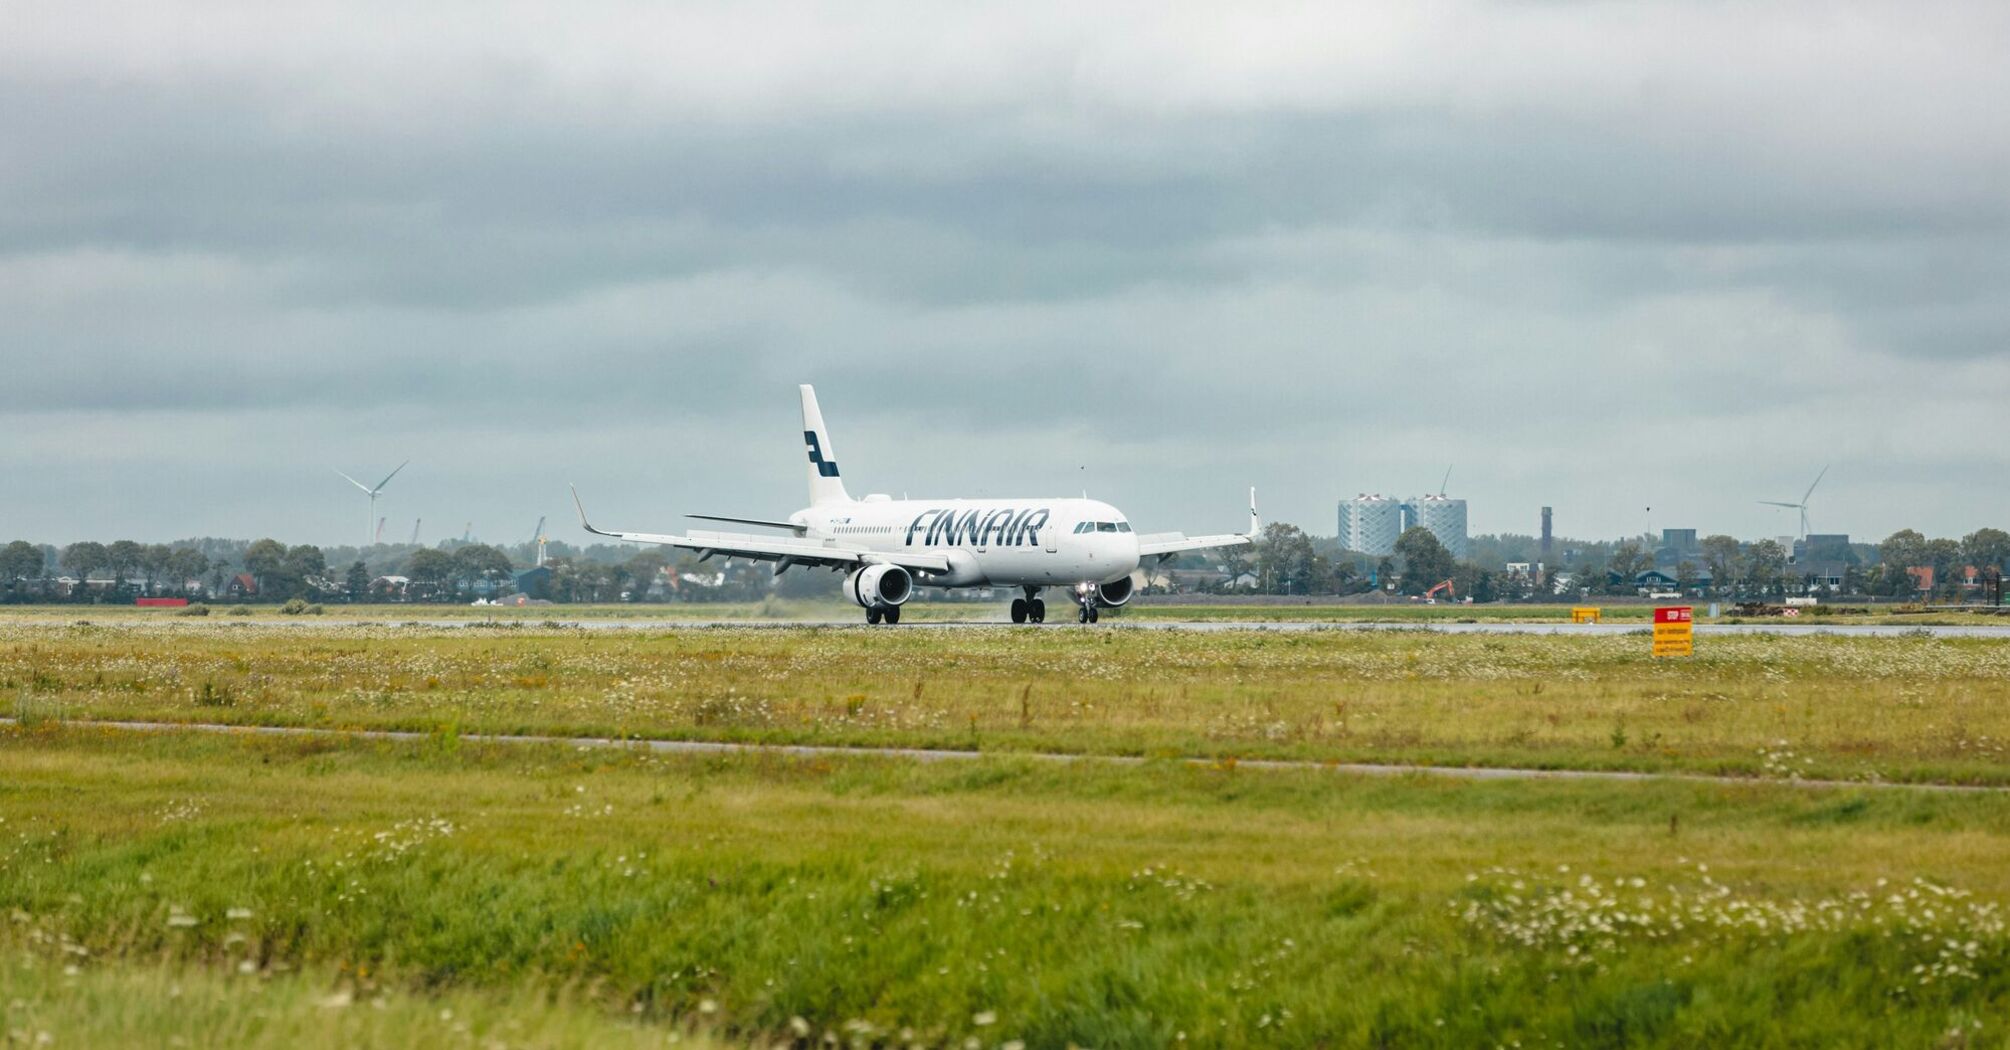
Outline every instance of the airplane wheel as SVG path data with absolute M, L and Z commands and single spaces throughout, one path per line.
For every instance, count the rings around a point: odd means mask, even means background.
M 886 608 L 883 614 L 883 619 L 886 624 L 891 625 L 897 625 L 900 621 L 901 608 L 898 606 L 891 606 Z
M 1079 610 L 1079 622 L 1085 624 L 1089 623 L 1091 618 L 1091 613 L 1088 605 L 1082 604 Z
M 882 617 L 882 611 L 877 607 L 871 607 L 866 610 L 866 620 L 869 625 L 877 625 L 881 623 Z
M 1034 598 L 1028 604 L 1028 615 L 1031 622 L 1036 623 L 1044 623 L 1046 609 L 1043 599 Z
M 1016 598 L 1011 601 L 1010 613 L 1011 621 L 1015 624 L 1022 624 L 1028 621 L 1029 615 L 1028 602 L 1023 598 Z
M 1090 604 L 1087 608 L 1087 622 L 1093 624 L 1099 621 L 1099 609 L 1094 604 Z

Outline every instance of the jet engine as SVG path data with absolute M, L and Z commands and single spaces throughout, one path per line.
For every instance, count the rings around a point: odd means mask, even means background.
M 911 597 L 913 586 L 911 574 L 902 566 L 891 564 L 871 564 L 854 571 L 845 580 L 844 593 L 866 609 L 896 607 L 902 605 Z
M 1127 575 L 1111 582 L 1100 584 L 1097 589 L 1099 603 L 1106 607 L 1119 607 L 1124 605 L 1131 599 L 1134 589 L 1133 577 Z

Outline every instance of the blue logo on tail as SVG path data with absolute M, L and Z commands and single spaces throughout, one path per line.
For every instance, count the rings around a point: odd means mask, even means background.
M 813 431 L 804 431 L 804 437 L 807 444 L 809 461 L 817 467 L 820 476 L 834 478 L 839 476 L 839 467 L 834 461 L 824 461 L 817 434 Z

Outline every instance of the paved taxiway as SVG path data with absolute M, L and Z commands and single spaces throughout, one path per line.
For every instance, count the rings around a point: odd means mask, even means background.
M 1320 771 L 1361 776 L 1415 776 L 1469 781 L 1544 780 L 1642 782 L 1663 781 L 1824 789 L 1897 789 L 1954 792 L 2003 792 L 2010 788 L 1984 785 L 1766 778 L 1604 770 L 1561 770 L 1509 767 L 1442 766 L 1262 759 L 1237 759 L 1235 769 Z M 1031 752 L 995 752 L 893 747 L 748 744 L 716 741 L 464 733 L 457 736 L 458 741 L 477 744 L 558 746 L 681 754 L 763 754 L 796 757 L 884 757 L 927 762 L 999 759 L 1059 763 L 1101 763 L 1129 766 L 1155 761 L 1133 756 Z M 141 733 L 186 732 L 249 736 L 416 742 L 435 738 L 433 734 L 411 731 L 77 719 L 67 719 L 64 726 Z M 1222 767 L 1226 763 L 1215 758 L 1170 759 L 1200 767 Z M 0 725 L 15 725 L 15 719 L 0 716 Z

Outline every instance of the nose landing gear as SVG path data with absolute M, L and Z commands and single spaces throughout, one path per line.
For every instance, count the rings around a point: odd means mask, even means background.
M 1093 588 L 1078 597 L 1080 622 L 1084 624 L 1092 624 L 1097 622 L 1099 618 L 1099 605 L 1098 596 Z

